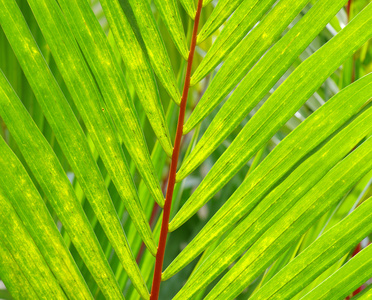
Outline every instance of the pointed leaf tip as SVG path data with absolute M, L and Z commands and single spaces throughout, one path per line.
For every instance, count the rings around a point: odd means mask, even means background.
M 190 80 L 190 86 L 195 86 L 198 82 L 199 81 L 195 79 L 197 78 L 193 77 L 195 76 L 193 75 Z
M 171 232 L 175 231 L 177 229 L 184 224 L 187 220 L 187 219 L 180 217 L 180 215 L 178 212 L 175 217 L 173 219 L 169 224 L 168 227 L 168 231 Z
M 196 15 L 196 8 L 195 1 L 193 0 L 180 0 L 181 3 L 185 10 L 192 20 L 194 20 Z
M 197 124 L 194 125 L 190 124 L 189 120 L 187 120 L 183 127 L 183 135 L 185 135 L 192 131 L 193 129 Z
M 178 6 L 175 0 L 166 1 L 160 0 L 153 0 L 165 25 L 167 29 L 170 34 L 172 40 L 177 49 L 184 59 L 187 60 L 188 58 L 189 52 L 186 41 L 186 38 L 182 22 L 178 8 Z
M 147 50 L 149 59 L 152 67 L 155 73 L 169 95 L 176 103 L 181 96 L 177 84 L 172 65 L 163 40 L 156 22 L 149 2 L 141 0 L 129 0 L 129 3 L 132 9 L 140 31 L 144 43 Z
M 224 23 L 225 21 L 235 10 L 244 0 L 220 0 L 217 4 L 212 13 L 207 20 L 201 30 L 198 37 L 198 43 L 202 42 L 206 39 Z M 244 1 L 247 2 L 252 2 L 250 1 Z M 261 1 L 264 2 L 266 1 Z
M 208 4 L 212 2 L 212 0 L 204 0 L 203 3 L 203 7 L 207 6 Z

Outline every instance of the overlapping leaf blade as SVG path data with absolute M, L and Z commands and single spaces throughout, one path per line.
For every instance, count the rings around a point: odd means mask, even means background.
M 308 294 L 301 298 L 306 300 L 315 299 L 330 299 L 330 297 L 342 299 L 355 290 L 372 276 L 372 245 L 370 245 L 360 252 L 347 263 Z M 362 295 L 359 299 L 366 299 L 372 295 L 369 289 L 369 293 Z
M 245 126 L 228 148 L 218 160 L 198 187 L 171 222 L 169 227 L 172 232 L 186 221 L 235 175 L 238 170 L 244 165 L 307 100 L 318 88 L 337 68 L 342 62 L 366 42 L 372 35 L 372 3 L 360 13 L 336 36 L 298 67 L 272 95 Z
M 207 75 L 214 68 L 231 52 L 270 7 L 276 0 L 262 1 L 257 0 L 255 1 L 247 0 L 242 3 L 231 17 L 216 40 L 208 51 L 192 77 L 192 84 L 194 85 Z
M 214 31 L 220 27 L 223 23 L 234 11 L 244 0 L 220 0 L 217 4 L 212 13 L 200 31 L 197 38 L 197 44 L 202 42 L 211 35 Z
M 32 286 L 40 299 L 67 299 L 61 287 L 49 268 L 43 257 L 13 208 L 0 191 L 0 238 L 2 246 L 8 250 L 23 273 Z
M 160 15 L 170 34 L 173 41 L 179 52 L 185 60 L 187 60 L 189 51 L 187 45 L 186 39 L 182 23 L 176 0 L 163 1 L 161 0 L 154 0 Z
M 179 177 L 182 178 L 188 174 L 207 158 L 229 134 L 233 131 L 249 112 L 259 102 L 275 83 L 285 72 L 295 60 L 297 57 L 316 36 L 319 32 L 342 6 L 346 2 L 345 0 L 331 1 L 318 1 L 310 11 L 279 41 L 269 50 L 266 54 L 252 69 L 242 81 L 217 114 L 206 131 L 192 154 L 185 161 L 179 172 Z M 247 105 L 247 98 L 249 101 Z
M 369 285 L 355 296 L 352 298 L 355 300 L 368 300 L 372 299 L 372 285 Z
M 198 104 L 185 124 L 183 129 L 183 133 L 187 133 L 205 118 L 240 81 L 267 50 L 280 36 L 280 35 L 307 4 L 309 0 L 281 0 L 269 13 L 248 35 L 231 53 L 215 76 L 200 100 Z M 290 11 L 287 7 L 291 7 Z M 280 22 L 277 21 L 280 17 Z
M 0 240 L 0 257 L 2 258 L 0 261 L 0 276 L 5 284 L 8 290 L 14 298 L 23 299 L 27 299 L 28 296 L 33 299 L 37 299 L 37 295 L 34 289 L 27 279 L 25 275 L 17 263 L 14 259 L 12 255 L 2 242 Z
M 264 299 L 268 299 L 278 297 L 282 299 L 288 299 L 294 296 L 304 287 L 344 255 L 348 252 L 366 236 L 372 232 L 372 224 L 370 221 L 372 217 L 372 198 L 369 199 L 343 220 L 321 236 L 298 256 L 286 266 L 265 285 L 252 296 L 251 300 Z M 347 277 L 350 273 L 344 273 Z M 319 297 L 315 297 L 312 299 L 319 299 Z M 362 264 L 367 263 L 362 260 Z
M 43 200 L 38 193 L 31 180 L 16 157 L 8 147 L 3 139 L 0 137 L 0 168 L 2 176 L 0 178 L 1 187 L 0 192 L 5 202 L 4 207 L 9 206 L 15 211 L 22 221 L 30 235 L 33 239 L 51 270 L 66 294 L 71 298 L 78 297 L 85 299 L 91 299 L 92 297 L 87 286 L 74 261 L 65 245 L 59 232 L 45 205 Z
M 221 243 L 218 248 L 196 272 L 195 277 L 191 278 L 185 289 L 192 289 L 196 278 L 204 278 L 198 280 L 198 284 L 207 284 L 221 272 L 245 249 L 287 211 L 293 205 L 363 138 L 372 130 L 372 126 L 368 125 L 372 112 L 372 108 L 365 112 L 332 139 L 323 147 L 311 156 L 296 169 L 273 191 L 263 200 L 257 206 L 237 227 L 229 236 L 227 240 Z M 253 190 L 242 195 L 240 187 L 220 210 L 205 228 L 218 228 L 213 232 L 209 233 L 210 237 L 206 237 L 206 230 L 202 230 L 200 234 L 188 247 L 187 251 L 173 262 L 170 268 L 173 272 L 195 257 L 196 253 L 228 229 L 251 209 L 260 198 L 256 195 L 261 194 L 265 191 L 257 184 L 258 191 Z M 195 250 L 189 251 L 204 234 L 204 238 L 201 246 L 197 245 Z M 222 264 L 220 260 L 222 256 L 226 258 Z M 243 182 L 242 187 L 246 186 L 247 182 Z M 229 253 L 228 258 L 225 257 Z
M 184 177 L 194 169 L 208 157 L 229 134 L 233 131 L 249 112 L 262 98 L 291 65 L 296 58 L 342 6 L 346 0 L 340 0 L 338 1 L 319 1 L 305 16 L 297 25 L 293 28 L 277 43 L 268 52 L 242 81 L 234 92 L 229 98 L 213 120 L 197 146 L 191 156 L 186 159 L 179 172 L 180 179 Z M 247 99 L 249 99 L 249 104 L 247 104 Z
M 307 119 L 276 147 L 254 171 L 250 173 L 241 185 L 231 197 L 209 221 L 194 239 L 172 263 L 163 275 L 165 279 L 171 276 L 192 260 L 216 238 L 220 236 L 234 224 L 238 221 L 240 217 L 254 207 L 271 187 L 306 155 L 331 135 L 345 122 L 359 110 L 364 103 L 372 97 L 372 75 L 371 73 L 343 90 L 331 99 L 311 116 Z
M 83 132 L 64 96 L 44 60 L 17 6 L 15 1 L 7 1 L 1 3 L 5 9 L 0 12 L 0 20 L 3 28 L 28 79 L 48 121 L 52 128 L 61 147 L 73 170 L 97 217 L 123 263 L 131 266 L 128 270 L 133 278 L 134 283 L 144 296 L 148 295 L 147 289 L 141 277 L 139 270 L 131 252 L 116 212 L 106 188 L 99 170 L 93 158 Z M 12 97 L 14 102 L 15 95 L 7 88 L 3 80 L 2 87 L 8 104 L 2 116 L 13 120 L 5 122 L 10 130 L 18 135 L 17 143 L 20 148 L 25 139 L 30 139 L 30 137 L 22 137 L 22 127 L 16 126 L 17 114 L 21 112 L 22 108 L 14 109 L 10 103 Z M 27 156 L 27 148 L 23 148 L 22 155 Z M 23 128 L 33 128 L 33 122 L 29 124 Z M 38 135 L 38 131 L 34 129 L 33 135 Z M 35 172 L 39 172 L 37 167 L 33 170 L 36 177 Z M 25 121 L 26 114 L 19 122 Z M 154 249 L 156 245 L 152 239 Z M 35 74 L 34 70 L 39 70 Z
M 132 101 L 129 97 L 123 74 L 105 34 L 89 5 L 86 1 L 59 0 L 59 2 L 66 19 L 83 53 L 101 91 L 109 113 L 122 139 L 138 170 L 156 201 L 162 206 L 164 202 L 164 198 L 162 194 L 158 180 L 156 178 L 155 173 L 139 121 Z
M 142 180 L 139 185 L 138 192 L 143 206 L 146 210 L 147 219 L 150 220 L 154 209 L 157 210 L 151 202 L 151 198 L 148 191 L 144 184 Z M 161 178 L 162 174 L 162 168 L 166 161 L 166 157 L 162 151 L 159 143 L 155 143 L 151 156 L 153 162 L 156 170 L 158 170 L 158 178 Z M 128 240 L 135 255 L 139 253 L 141 246 L 141 241 L 135 236 L 137 235 L 134 226 L 130 223 L 128 231 Z M 168 108 L 166 115 L 167 123 L 171 124 L 172 119 L 176 106 L 172 101 Z M 126 282 L 127 276 L 123 276 L 121 282 Z M 120 272 L 120 267 L 119 265 L 117 272 Z M 154 232 L 155 236 L 157 234 Z
M 144 42 L 146 47 L 150 62 L 157 76 L 173 100 L 178 104 L 180 103 L 181 99 L 173 69 L 163 41 L 153 15 L 151 10 L 150 3 L 145 0 L 128 0 L 132 8 L 134 14 Z
M 1 75 L 0 94 L 1 92 L 1 115 L 10 132 L 16 141 L 25 159 L 42 189 L 65 228 L 76 248 L 104 294 L 108 297 L 111 295 L 121 300 L 122 296 L 111 270 L 105 258 L 98 241 L 89 223 L 69 181 L 61 165 L 50 146 L 29 115 L 14 92 L 5 80 Z M 14 165 L 19 171 L 23 170 L 23 176 L 27 177 L 26 171 L 19 165 Z M 18 182 L 19 188 L 23 190 L 23 185 L 28 183 Z M 6 157 L 11 154 L 1 153 Z M 9 166 L 11 172 L 15 172 Z M 7 149 L 3 147 L 3 152 Z M 18 161 L 13 159 L 13 163 Z
M 194 20 L 196 13 L 196 9 L 195 2 L 192 0 L 179 0 L 181 3 L 183 7 L 189 16 Z
M 204 0 L 203 3 L 203 7 L 207 5 L 214 0 Z
M 277 295 L 292 296 L 305 284 L 309 285 L 296 298 L 303 296 L 340 267 L 344 259 L 340 260 L 320 276 L 316 275 L 361 238 L 369 227 L 367 214 L 359 209 L 347 218 L 364 221 L 348 226 L 341 222 L 332 245 L 325 242 L 322 250 L 317 241 L 309 247 L 323 253 L 303 269 L 296 267 L 297 259 L 289 264 L 288 278 L 278 271 L 315 240 L 319 232 L 337 223 L 341 217 L 332 218 L 339 206 L 353 203 L 355 188 L 339 202 L 340 197 L 360 179 L 358 189 L 365 185 L 371 170 L 371 137 L 364 142 L 363 137 L 371 134 L 371 117 L 372 73 L 349 86 L 332 99 L 328 97 L 370 71 L 361 66 L 369 63 L 370 52 L 365 45 L 360 55 L 350 56 L 362 43 L 361 35 L 372 36 L 370 20 L 351 30 L 326 50 L 320 49 L 312 63 L 304 62 L 296 76 L 283 75 L 283 84 L 249 122 L 245 128 L 241 123 L 285 72 L 299 66 L 306 57 L 343 27 L 344 17 L 341 13 L 327 24 L 347 0 L 291 1 L 292 7 L 283 7 L 292 0 L 278 0 L 275 5 L 284 9 L 263 31 L 256 30 L 268 19 L 262 16 L 276 2 L 272 0 L 213 1 L 217 7 L 208 21 L 212 6 L 202 12 L 202 23 L 207 22 L 208 37 L 230 16 L 223 30 L 216 33 L 197 49 L 194 65 L 207 53 L 192 80 L 193 85 L 210 73 L 236 46 L 252 27 L 256 26 L 243 41 L 252 38 L 239 64 L 228 58 L 220 74 L 230 75 L 213 82 L 214 90 L 208 90 L 210 76 L 191 89 L 189 107 L 193 109 L 205 89 L 212 98 L 211 107 L 202 99 L 195 126 L 190 123 L 185 126 L 184 133 L 196 128 L 190 146 L 198 139 L 200 123 L 239 82 L 238 87 L 226 101 L 190 157 L 189 149 L 180 153 L 186 159 L 176 177 L 179 182 L 196 169 L 212 152 L 217 163 L 170 225 L 170 230 L 177 228 L 200 208 L 236 174 L 231 183 L 206 210 L 208 218 L 220 207 L 218 211 L 199 233 L 195 228 L 204 221 L 201 213 L 191 232 L 198 234 L 164 272 L 163 280 L 172 276 L 205 250 L 204 255 L 175 299 L 201 299 L 210 282 L 223 272 L 228 272 L 205 299 L 230 299 L 245 291 L 237 298 L 259 297 L 261 291 L 272 294 L 263 284 L 278 282 Z M 146 220 L 157 216 L 151 196 L 162 206 L 164 202 L 158 179 L 165 185 L 166 154 L 171 157 L 172 149 L 159 95 L 167 97 L 172 87 L 157 89 L 156 80 L 172 84 L 166 77 L 174 77 L 158 55 L 150 62 L 150 54 L 159 50 L 173 65 L 180 58 L 179 77 L 182 82 L 184 64 L 187 53 L 182 25 L 188 23 L 188 36 L 193 22 L 181 10 L 182 22 L 178 12 L 178 0 L 160 1 L 135 0 L 93 1 L 57 0 L 11 0 L 17 2 L 33 32 L 40 51 L 33 44 L 30 50 L 28 77 L 33 69 L 36 78 L 32 85 L 37 97 L 43 99 L 48 121 L 44 123 L 44 115 L 27 92 L 23 94 L 22 70 L 11 71 L 19 66 L 15 56 L 8 68 L 8 53 L 0 61 L 26 110 L 2 74 L 0 80 L 0 116 L 5 116 L 0 132 L 9 147 L 3 142 L 5 157 L 0 157 L 0 167 L 9 178 L 0 178 L 0 191 L 9 201 L 44 258 L 40 269 L 49 267 L 68 298 L 91 298 L 78 271 L 71 279 L 66 273 L 67 268 L 75 268 L 74 262 L 58 275 L 60 260 L 50 261 L 59 252 L 54 247 L 60 238 L 47 211 L 30 205 L 42 195 L 55 223 L 62 222 L 62 234 L 69 248 L 72 237 L 71 251 L 94 298 L 123 299 L 122 290 L 128 299 L 147 298 L 155 261 L 155 242 L 159 237 L 162 214 L 158 215 L 153 237 Z M 24 275 L 30 276 L 30 266 L 20 265 L 0 240 L 0 255 L 9 261 L 10 266 L 0 263 L 0 275 L 11 293 L 22 298 L 56 297 L 49 294 L 55 290 L 46 285 L 33 289 Z M 117 213 L 116 226 L 122 222 L 133 250 L 133 257 L 120 227 L 120 233 L 125 249 L 120 249 L 121 263 L 84 194 L 90 192 L 90 203 L 95 195 L 114 203 Z M 316 297 L 327 298 L 333 284 L 343 293 L 351 292 L 362 283 L 350 267 L 340 274 L 350 273 L 345 280 L 339 275 L 322 287 Z M 172 217 L 196 180 L 194 176 L 188 182 L 176 185 Z M 219 161 L 220 149 L 231 141 L 226 137 L 240 125 L 244 128 Z M 152 128 L 161 128 L 150 160 L 144 136 L 152 136 L 148 146 L 153 146 Z M 76 159 L 75 154 L 87 154 L 92 177 Z M 195 15 L 195 0 L 180 0 L 191 18 Z M 63 100 L 70 113 L 59 110 L 53 118 L 55 100 Z M 139 188 L 143 211 L 131 176 L 138 182 L 136 167 L 143 178 Z M 171 44 L 169 58 L 156 26 L 166 33 L 163 40 Z M 306 17 L 287 19 L 287 25 L 281 24 L 283 16 L 300 12 Z M 57 235 L 48 242 L 51 227 L 39 236 L 44 224 L 50 224 Z M 276 43 L 277 39 L 290 22 L 299 20 L 294 26 Z M 132 159 L 128 168 L 121 146 L 122 141 Z M 167 285 L 186 281 L 187 276 L 181 274 Z M 142 252 L 142 237 L 138 235 L 136 226 L 150 247 Z M 152 68 L 166 72 L 163 78 L 155 78 Z M 52 73 L 37 59 L 43 53 Z M 75 192 L 65 175 L 72 170 Z M 367 273 L 363 262 L 358 260 L 357 272 Z M 84 146 L 70 151 L 66 145 L 71 142 Z M 247 161 L 255 155 L 255 159 L 244 177 Z M 166 252 L 176 254 L 180 250 L 173 244 Z M 131 280 L 122 266 L 130 270 L 136 269 Z M 242 259 L 229 271 L 228 266 L 242 255 Z M 50 46 L 46 45 L 38 30 L 40 26 Z M 31 5 L 39 25 L 35 22 L 26 2 Z M 176 237 L 187 240 L 187 229 Z M 354 7 L 348 17 L 350 21 L 358 10 Z M 174 294 L 173 287 L 160 296 Z M 77 130 L 77 138 L 72 135 L 70 128 Z M 125 265 L 124 252 L 131 259 Z M 157 8 L 155 22 L 151 9 Z M 16 287 L 25 283 L 25 292 Z M 45 139 L 32 121 L 30 115 L 44 135 Z M 46 94 L 49 98 L 51 109 L 46 104 Z M 331 75 L 338 66 L 335 61 L 343 67 Z M 315 41 L 297 58 L 316 36 Z M 271 36 L 266 44 L 264 33 Z M 33 43 L 32 35 L 25 45 Z M 319 33 L 326 23 L 328 29 Z M 43 90 L 38 84 L 50 86 Z M 134 258 L 140 263 L 140 273 Z M 66 140 L 61 137 L 67 129 Z M 204 0 L 203 7 L 212 1 Z M 216 37 L 218 42 L 209 48 Z M 318 277 L 310 284 L 312 276 Z M 302 106 L 314 91 L 306 105 Z
M 155 251 L 153 243 L 151 230 L 147 222 L 128 168 L 125 157 L 118 140 L 109 115 L 105 108 L 106 106 L 102 99 L 98 89 L 84 60 L 69 28 L 55 1 L 39 1 L 29 0 L 29 3 L 36 17 L 54 56 L 56 62 L 73 99 L 81 115 L 100 156 L 103 160 L 108 171 L 138 231 L 145 243 L 153 252 Z M 71 68 L 76 72 L 70 72 Z
M 372 152 L 370 151 L 372 144 L 372 138 L 370 138 L 338 164 L 319 182 L 273 226 L 272 226 L 254 243 L 234 266 L 219 282 L 212 290 L 205 299 L 232 299 L 244 290 L 247 285 L 276 259 L 293 241 L 301 236 L 313 223 L 336 203 L 348 189 L 352 187 L 356 182 L 372 168 Z
M 164 111 L 160 99 L 154 75 L 150 65 L 138 42 L 134 33 L 122 9 L 118 0 L 112 1 L 102 0 L 101 4 L 108 20 L 120 53 L 132 79 L 131 81 L 135 88 L 139 99 L 151 125 L 158 139 L 167 155 L 171 157 L 172 151 L 172 145 L 168 128 L 165 123 Z

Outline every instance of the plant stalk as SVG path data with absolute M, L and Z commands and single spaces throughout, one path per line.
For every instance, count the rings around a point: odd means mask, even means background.
M 150 298 L 150 300 L 158 300 L 161 281 L 161 276 L 164 258 L 167 237 L 171 206 L 175 184 L 176 174 L 182 136 L 187 101 L 190 85 L 191 71 L 196 45 L 196 40 L 203 0 L 198 0 L 198 5 L 194 23 L 189 55 L 185 78 L 185 81 L 182 95 L 175 139 L 168 180 L 168 183 L 165 201 L 161 228 L 158 248 L 156 258 L 154 274 Z

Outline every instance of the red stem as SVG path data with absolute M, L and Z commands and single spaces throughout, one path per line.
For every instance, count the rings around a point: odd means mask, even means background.
M 194 25 L 186 73 L 184 86 L 181 101 L 174 147 L 169 174 L 168 185 L 166 195 L 161 228 L 158 248 L 156 258 L 154 274 L 151 292 L 150 300 L 158 300 L 161 281 L 161 276 L 164 258 L 165 249 L 168 232 L 168 226 L 173 195 L 178 161 L 184 121 L 187 99 L 190 86 L 191 72 L 196 43 L 196 40 L 203 0 L 198 0 L 198 5 Z
M 154 205 L 150 218 L 149 223 L 151 228 L 153 228 L 155 218 L 160 207 L 155 201 Z M 145 244 L 142 242 L 140 249 L 137 255 L 136 260 L 137 264 L 141 263 L 140 262 L 145 249 Z
M 348 21 L 349 23 L 350 21 L 350 16 L 351 6 L 352 0 L 349 0 L 347 4 L 346 13 L 347 13 Z

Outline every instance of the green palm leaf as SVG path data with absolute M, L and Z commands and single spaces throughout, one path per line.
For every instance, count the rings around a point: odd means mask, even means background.
M 4 5 L 5 9 L 0 17 L 2 23 L 9 26 L 2 26 L 9 37 L 10 35 L 10 41 L 22 66 L 52 128 L 53 128 L 60 145 L 64 151 L 72 167 L 75 171 L 80 184 L 91 204 L 97 217 L 104 229 L 124 265 L 143 295 L 147 295 L 147 290 L 142 281 L 140 273 L 134 260 L 118 217 L 114 207 L 105 187 L 103 180 L 98 168 L 93 159 L 88 145 L 85 141 L 83 132 L 80 127 L 65 99 L 61 91 L 58 87 L 47 67 L 33 40 L 31 35 L 28 31 L 26 24 L 22 27 L 22 17 L 20 11 L 17 12 L 16 3 L 8 1 L 8 5 Z M 149 229 L 147 237 L 148 244 L 150 245 L 155 253 L 156 247 Z M 31 67 L 44 71 L 36 74 L 32 74 Z M 48 85 L 40 84 L 45 81 L 49 82 Z M 17 40 L 14 32 L 19 33 Z M 55 97 L 53 102 L 48 101 L 49 99 Z M 12 18 L 6 19 L 7 16 Z M 17 21 L 11 21 L 17 19 Z
M 342 6 L 346 1 L 320 1 L 279 41 L 268 52 L 247 75 L 222 108 L 212 122 L 196 148 L 194 153 L 202 153 L 197 159 L 194 154 L 185 161 L 185 166 L 188 166 L 188 173 L 212 153 L 215 149 L 231 132 L 270 89 L 274 84 L 284 73 L 297 57 L 308 45 L 332 17 Z M 250 98 L 250 102 L 247 106 L 245 99 Z M 183 171 L 182 167 L 179 173 L 180 179 Z M 230 120 L 229 115 L 233 115 L 234 119 Z M 201 147 L 205 150 L 203 152 L 199 151 Z
M 171 157 L 172 149 L 172 145 L 167 127 L 165 124 L 164 114 L 156 84 L 155 79 L 149 64 L 142 50 L 140 45 L 137 41 L 135 35 L 130 26 L 129 22 L 124 14 L 118 1 L 102 1 L 103 7 L 106 12 L 107 17 L 118 45 L 119 51 L 129 71 L 130 69 L 130 75 L 134 78 L 133 82 L 137 93 L 154 131 L 166 153 Z
M 304 196 L 301 201 L 291 208 L 285 216 L 281 219 L 258 239 L 255 243 L 223 278 L 219 282 L 208 295 L 205 299 L 212 298 L 231 299 L 242 291 L 252 279 L 273 261 L 276 257 L 282 253 L 285 248 L 308 229 L 312 223 L 318 218 L 356 182 L 371 169 L 372 165 L 371 161 L 372 157 L 370 150 L 372 144 L 372 140 L 370 137 L 367 141 L 335 167 Z M 345 185 L 346 182 L 350 183 Z
M 44 299 L 67 299 L 62 289 L 48 267 L 34 242 L 23 225 L 21 221 L 12 207 L 3 195 L 0 191 L 0 205 L 1 209 L 0 228 L 1 249 L 7 249 L 14 258 L 16 264 L 33 287 L 39 298 Z
M 181 19 L 176 0 L 167 1 L 155 0 L 155 3 L 158 9 L 162 19 L 166 26 L 170 34 L 173 41 L 179 52 L 186 61 L 189 53 L 187 45 L 186 39 Z
M 86 1 L 68 1 L 62 0 L 60 4 L 69 25 L 76 38 L 101 91 L 109 113 L 120 135 L 138 170 L 152 193 L 155 200 L 162 206 L 164 200 L 159 185 L 154 174 L 155 174 L 142 132 L 134 106 L 128 94 L 123 75 L 117 62 L 114 57 L 111 47 L 91 9 Z
M 115 280 L 92 229 L 81 207 L 60 163 L 47 142 L 44 138 L 19 100 L 6 82 L 4 77 L 1 75 L 1 114 L 18 145 L 23 155 L 41 187 L 68 233 L 74 244 L 103 291 L 108 295 L 117 295 L 120 299 L 120 292 L 116 284 Z M 2 156 L 7 157 L 11 155 L 5 152 L 10 150 L 2 146 Z M 22 177 L 27 177 L 25 170 L 18 166 L 18 168 L 24 173 Z M 18 162 L 13 158 L 13 167 L 17 167 L 14 163 Z M 24 184 L 30 184 L 30 179 L 29 182 Z
M 353 291 L 371 276 L 372 258 L 372 247 L 370 245 L 359 253 L 335 273 L 309 293 L 301 299 L 322 299 L 329 299 L 329 297 L 339 298 L 343 298 Z M 371 295 L 370 290 L 368 294 L 361 295 L 360 299 L 367 299 Z
M 238 299 L 318 299 L 370 298 L 371 241 L 372 141 L 372 5 L 371 0 L 218 0 L 113 0 L 45 0 L 0 0 L 0 298 L 9 299 Z
M 370 198 L 342 221 L 325 233 L 285 267 L 267 284 L 251 297 L 254 299 L 269 299 L 273 297 L 278 297 L 291 298 L 318 275 L 327 269 L 331 264 L 335 262 L 352 249 L 362 239 L 372 231 L 370 219 L 372 211 L 372 198 Z M 370 277 L 367 272 L 366 276 L 362 276 L 357 284 L 351 288 L 347 289 L 343 285 L 342 289 L 346 290 L 345 296 L 354 290 Z M 368 270 L 368 260 L 361 260 L 361 264 Z M 342 274 L 342 278 L 350 276 L 346 282 L 351 279 L 350 272 Z M 336 282 L 333 282 L 328 290 L 334 288 Z M 353 272 L 356 269 L 352 268 Z M 318 299 L 321 297 L 314 297 Z
M 213 255 L 209 256 L 208 260 L 199 271 L 209 273 L 203 277 L 205 281 L 214 274 L 218 274 L 218 269 L 223 271 L 223 268 L 228 266 L 230 259 L 225 260 L 227 265 L 219 263 L 219 266 L 214 266 L 213 271 L 206 272 L 221 256 L 229 252 L 232 257 L 236 258 L 235 251 L 249 247 L 249 241 L 253 239 L 253 236 L 258 236 L 271 226 L 273 222 L 282 216 L 290 206 L 297 201 L 333 167 L 362 139 L 371 132 L 372 127 L 367 125 L 371 109 L 361 114 L 361 115 L 334 137 L 324 146 L 306 160 L 299 166 L 275 189 L 264 199 L 257 206 L 238 226 L 239 230 L 235 230 L 229 235 L 229 239 L 225 242 L 220 243 L 219 249 Z M 191 243 L 187 252 L 177 260 L 179 265 L 182 262 L 181 266 L 193 258 L 201 250 L 214 239 L 219 236 L 228 229 L 250 210 L 255 204 L 256 195 L 252 195 L 246 190 L 242 194 L 242 189 L 238 189 L 236 193 L 228 201 L 214 217 L 212 222 L 206 226 L 202 233 L 198 236 L 193 250 Z M 206 229 L 212 225 L 216 226 L 220 220 L 222 224 L 216 232 L 209 232 L 209 238 Z M 234 246 L 234 251 L 229 248 L 236 243 L 240 246 Z M 169 268 L 175 270 L 176 262 Z M 205 241 L 199 243 L 200 238 Z M 190 249 L 192 249 L 192 255 L 190 255 Z M 248 182 L 245 183 L 247 188 Z M 348 140 L 347 144 L 344 140 Z M 254 232 L 250 231 L 254 228 Z M 254 176 L 255 172 L 251 174 Z
M 134 221 L 138 230 L 142 237 L 153 251 L 155 251 L 154 247 L 151 241 L 152 235 L 141 206 L 122 150 L 117 139 L 109 116 L 104 110 L 105 105 L 82 57 L 80 54 L 77 46 L 71 37 L 71 33 L 58 8 L 54 2 L 43 2 L 29 0 L 30 4 L 39 23 L 50 46 L 56 61 L 78 109 L 83 119 L 102 159 L 122 198 L 125 202 L 127 209 Z M 49 15 L 52 16 L 53 23 L 49 22 Z M 56 34 L 55 28 L 58 28 L 58 33 Z M 77 72 L 70 72 L 71 68 Z
M 361 292 L 355 296 L 354 295 L 354 300 L 358 300 L 362 299 L 364 300 L 368 299 L 368 300 L 372 298 L 372 286 L 370 285 Z
M 61 236 L 43 201 L 37 191 L 21 164 L 7 146 L 2 137 L 0 140 L 0 164 L 2 172 L 1 181 L 2 186 L 1 195 L 4 209 L 9 213 L 14 210 L 22 220 L 25 227 L 37 246 L 54 275 L 58 280 L 65 292 L 70 297 L 79 297 L 89 299 L 92 297 L 80 273 L 77 269 L 76 265 L 64 244 Z M 15 167 L 9 168 L 8 163 Z
M 245 180 L 230 198 L 213 217 L 205 227 L 200 231 L 198 235 L 184 250 L 176 260 L 169 267 L 164 274 L 165 279 L 195 258 L 211 241 L 224 232 L 242 216 L 249 212 L 276 183 L 283 176 L 319 145 L 337 131 L 341 125 L 345 122 L 365 104 L 372 96 L 372 75 L 368 75 L 344 89 L 308 118 L 274 149 L 258 167 Z M 178 268 L 171 271 L 177 264 Z
M 256 1 L 254 2 L 250 1 L 244 1 L 233 14 L 224 28 L 221 33 L 211 47 L 193 75 L 191 83 L 193 85 L 200 81 L 204 77 L 229 54 L 231 50 L 233 50 L 242 39 L 270 7 L 275 2 L 274 0 L 266 1 Z M 219 5 L 223 4 L 219 1 Z M 211 20 L 212 16 L 207 20 Z
M 245 39 L 230 53 L 229 57 L 216 75 L 195 109 L 190 117 L 187 121 L 184 127 L 184 133 L 187 133 L 206 117 L 231 90 L 236 86 L 246 73 L 280 36 L 280 35 L 306 5 L 309 0 L 302 0 L 298 1 L 292 0 L 282 0 L 274 8 L 254 29 L 250 35 Z M 209 63 L 209 70 L 211 70 L 220 62 L 218 54 L 212 58 L 216 62 Z M 280 15 L 280 23 L 277 22 Z M 288 6 L 293 9 L 288 10 Z M 192 83 L 196 83 L 193 79 Z M 198 69 L 195 73 L 198 74 Z
M 231 178 L 263 145 L 304 103 L 332 73 L 343 61 L 365 43 L 372 35 L 372 5 L 369 5 L 348 25 L 336 36 L 307 60 L 289 76 L 285 83 L 281 85 L 239 134 L 230 146 L 219 159 L 187 202 L 171 222 L 169 227 L 172 232 L 187 220 L 201 207 L 220 189 L 228 182 Z
M 191 0 L 179 0 L 187 13 L 193 20 L 195 17 L 196 12 L 195 1 Z
M 197 43 L 201 43 L 213 33 L 234 11 L 244 0 L 220 0 L 217 4 L 213 11 L 211 15 L 200 31 L 198 35 Z
M 3 281 L 14 298 L 22 299 L 26 299 L 29 297 L 35 299 L 38 297 L 34 289 L 27 279 L 22 270 L 14 259 L 12 255 L 2 242 L 0 240 L 0 254 L 2 259 L 0 262 L 0 275 Z M 2 294 L 2 297 L 6 298 Z
M 159 79 L 162 83 L 169 94 L 176 103 L 179 104 L 181 98 L 169 57 L 166 51 L 165 46 L 157 26 L 148 1 L 144 0 L 128 0 L 132 8 L 139 28 L 149 56 L 150 61 Z

